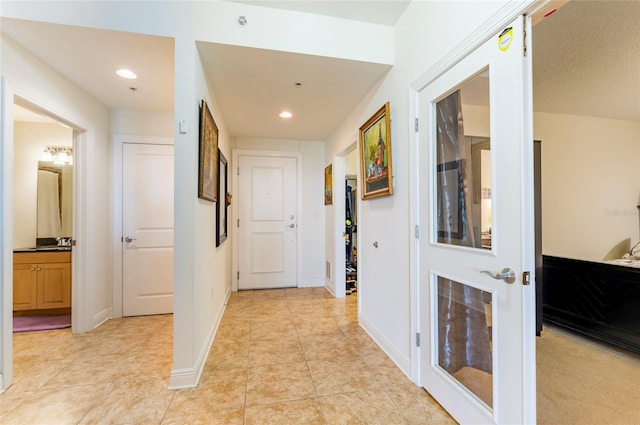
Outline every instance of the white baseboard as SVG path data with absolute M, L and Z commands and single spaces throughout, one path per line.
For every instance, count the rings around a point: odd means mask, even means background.
M 369 335 L 391 359 L 410 380 L 411 378 L 411 363 L 410 358 L 404 355 L 372 324 L 361 315 L 358 315 L 358 320 L 361 326 Z
M 108 308 L 93 316 L 93 322 L 92 324 L 94 330 L 103 324 L 108 320 L 112 318 L 112 308 Z
M 324 286 L 334 297 L 336 297 L 335 290 L 335 289 L 331 283 L 332 282 L 327 281 Z
M 172 369 L 170 376 L 169 390 L 174 390 L 190 388 L 197 386 L 198 379 L 199 375 L 194 368 L 184 368 L 180 369 Z
M 324 285 L 327 290 L 335 296 L 336 296 L 335 291 L 335 283 L 329 279 L 327 278 L 326 277 Z
M 231 288 L 228 287 L 225 295 L 225 299 L 217 315 L 214 319 L 211 327 L 208 333 L 206 342 L 198 355 L 192 368 L 184 368 L 171 370 L 169 389 L 174 390 L 197 387 L 200 377 L 212 345 L 231 293 Z

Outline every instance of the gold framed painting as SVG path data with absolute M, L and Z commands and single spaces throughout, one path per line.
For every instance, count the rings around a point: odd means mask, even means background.
M 387 101 L 364 125 L 360 126 L 359 138 L 361 178 L 363 187 L 361 194 L 363 200 L 384 196 L 393 195 L 392 152 L 390 122 L 390 105 Z
M 332 186 L 332 164 L 329 164 L 324 170 L 324 205 L 333 205 Z
M 219 161 L 218 156 L 218 129 L 216 124 L 205 100 L 203 98 L 200 109 L 199 144 L 199 168 L 198 191 L 198 197 L 210 201 L 215 202 L 217 198 Z

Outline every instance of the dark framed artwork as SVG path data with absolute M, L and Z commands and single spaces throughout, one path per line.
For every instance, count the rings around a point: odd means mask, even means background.
M 205 100 L 203 98 L 200 110 L 199 143 L 199 168 L 198 191 L 198 197 L 210 201 L 215 202 L 217 193 L 218 163 L 218 129 L 216 124 Z
M 439 238 L 463 239 L 464 234 L 463 224 L 464 208 L 464 192 L 462 168 L 463 164 L 463 160 L 457 160 L 437 165 L 437 232 Z
M 324 205 L 333 205 L 332 188 L 332 164 L 329 164 L 324 171 Z
M 383 196 L 388 196 L 393 194 L 392 168 L 392 152 L 390 122 L 390 105 L 388 101 L 361 127 L 359 132 L 360 164 L 363 187 L 361 191 L 362 200 Z
M 228 164 L 226 159 L 222 152 L 218 150 L 219 163 L 218 172 L 217 204 L 216 213 L 216 246 L 220 246 L 227 238 L 227 230 L 229 197 L 227 196 L 228 192 Z

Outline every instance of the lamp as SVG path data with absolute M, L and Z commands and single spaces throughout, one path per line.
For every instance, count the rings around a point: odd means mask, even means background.
M 55 165 L 63 165 L 72 163 L 72 147 L 68 146 L 57 146 L 47 145 L 40 157 L 40 161 L 51 162 Z

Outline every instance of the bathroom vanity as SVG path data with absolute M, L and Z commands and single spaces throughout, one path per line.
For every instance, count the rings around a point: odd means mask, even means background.
M 71 305 L 71 249 L 66 247 L 47 247 L 45 248 L 27 248 L 14 250 L 13 271 L 13 310 L 21 312 L 34 310 L 43 312 L 49 310 L 70 309 Z

